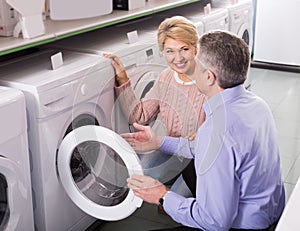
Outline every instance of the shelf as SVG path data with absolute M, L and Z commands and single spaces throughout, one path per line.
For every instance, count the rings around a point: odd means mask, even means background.
M 43 35 L 35 38 L 29 39 L 18 38 L 10 37 L 0 37 L 0 56 L 1 56 L 19 51 L 51 42 L 68 37 L 87 32 L 93 30 L 105 27 L 127 21 L 137 18 L 149 15 L 166 10 L 188 4 L 201 1 L 202 0 L 148 0 L 145 7 L 138 9 L 127 11 L 118 10 L 114 10 L 111 14 L 92 18 L 76 20 L 60 21 L 55 21 L 48 19 L 44 21 L 46 33 Z

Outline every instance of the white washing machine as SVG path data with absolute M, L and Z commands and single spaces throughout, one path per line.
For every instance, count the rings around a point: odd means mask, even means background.
M 280 218 L 278 224 L 276 228 L 276 231 L 296 231 L 299 229 L 300 221 L 298 216 L 300 203 L 300 177 L 299 177 L 296 184 L 293 189 L 289 198 L 287 201 L 286 205 Z
M 110 28 L 106 28 L 88 33 L 83 35 L 64 40 L 48 45 L 52 47 L 54 46 L 66 49 L 84 52 L 101 54 L 102 50 L 117 54 L 123 63 L 131 80 L 132 87 L 137 97 L 141 99 L 150 90 L 159 74 L 167 68 L 166 61 L 159 51 L 156 39 L 149 42 L 149 38 L 147 33 L 151 31 L 150 27 L 156 32 L 158 25 L 161 21 L 161 17 L 155 17 L 156 26 L 143 26 L 146 22 L 143 20 L 137 20 L 134 24 L 128 23 L 123 24 Z M 170 156 L 163 155 L 158 152 L 145 153 L 138 153 L 143 167 L 144 173 L 158 179 L 163 182 L 168 182 L 174 178 L 186 164 L 186 162 Z M 134 130 L 128 122 L 128 120 L 120 108 L 118 100 L 116 100 L 114 114 L 115 116 L 113 129 L 119 133 L 130 132 Z M 132 29 L 136 29 L 141 32 L 137 42 L 129 44 L 126 35 L 126 31 L 132 31 Z M 157 119 L 148 124 L 157 132 L 163 135 L 164 131 L 158 115 Z
M 180 15 L 185 17 L 192 21 L 195 25 L 196 25 L 199 36 L 200 36 L 205 32 L 216 29 L 227 30 L 229 30 L 229 21 L 228 14 L 227 10 L 219 8 L 217 9 L 212 9 L 210 13 L 205 15 L 204 11 L 204 7 L 207 2 L 207 1 L 202 2 L 201 0 L 200 2 L 199 2 L 176 8 L 161 13 L 162 16 L 167 17 L 171 17 L 176 15 Z
M 119 24 L 115 25 L 113 31 L 114 29 L 117 34 L 125 34 L 132 31 L 136 30 L 138 35 L 138 38 L 137 43 L 146 43 L 157 44 L 157 30 L 159 26 L 163 19 L 154 13 L 153 15 L 148 16 L 126 22 Z M 126 41 L 124 41 L 120 43 L 129 43 Z M 118 40 L 117 44 L 121 42 L 119 41 Z
M 48 9 L 51 20 L 72 20 L 96 17 L 112 13 L 113 9 L 113 0 L 104 0 L 100 1 L 94 0 L 82 1 L 77 1 L 75 2 L 71 0 L 46 0 L 45 4 Z
M 202 22 L 204 26 L 204 32 L 208 32 L 209 31 L 218 29 L 221 30 L 229 31 L 229 21 L 228 12 L 226 9 L 216 8 L 214 10 L 213 8 L 209 14 L 204 14 L 202 18 Z
M 106 52 L 113 53 L 119 56 L 126 67 L 130 65 L 126 63 L 126 58 L 123 57 L 134 55 L 137 59 L 139 64 L 147 62 L 148 63 L 165 64 L 165 60 L 158 48 L 156 36 L 156 31 L 161 20 L 154 18 L 153 16 L 149 16 L 143 18 L 123 23 L 113 26 L 92 31 L 65 39 L 43 46 L 47 48 L 52 47 L 77 51 L 87 53 L 97 54 L 102 56 L 102 52 Z
M 29 146 L 32 162 L 32 174 L 34 213 L 35 217 L 35 230 L 49 231 L 60 230 L 84 230 L 97 219 L 106 220 L 117 220 L 127 217 L 141 205 L 142 200 L 134 196 L 133 192 L 127 188 L 126 178 L 133 173 L 142 174 L 138 158 L 130 146 L 115 133 L 104 127 L 111 128 L 111 115 L 114 102 L 114 71 L 108 60 L 95 55 L 63 51 L 63 66 L 55 70 L 51 69 L 50 56 L 57 51 L 45 50 L 0 64 L 1 77 L 0 84 L 24 91 L 29 119 Z
M 252 53 L 253 45 L 253 5 L 252 0 L 239 0 L 241 1 L 237 1 L 237 3 L 233 4 L 229 4 L 225 7 L 228 9 L 229 19 L 229 30 L 241 38 L 248 44 L 249 48 L 250 54 Z M 248 77 L 245 82 L 245 86 L 249 89 L 251 86 L 251 80 L 248 74 Z
M 116 54 L 122 62 L 131 80 L 131 84 L 138 98 L 142 98 L 150 89 L 153 85 L 156 78 L 163 70 L 167 68 L 166 62 L 162 54 L 159 50 L 156 39 L 156 31 L 161 19 L 156 17 L 153 25 L 149 24 L 145 27 L 145 20 L 149 22 L 149 18 L 147 17 L 131 22 L 127 22 L 113 27 L 105 28 L 66 39 L 44 46 L 48 48 L 52 47 L 71 50 L 79 52 L 97 54 L 102 57 L 102 51 Z M 123 117 L 123 113 L 118 108 L 118 102 L 115 103 L 115 122 L 113 129 L 120 133 L 129 132 L 128 122 Z M 138 34 L 138 38 L 136 42 L 130 43 L 126 33 L 133 31 L 137 30 Z
M 159 13 L 160 17 L 165 18 L 163 19 L 175 16 L 183 16 L 192 21 L 195 25 L 197 29 L 197 31 L 200 37 L 204 32 L 204 27 L 202 22 L 201 17 L 203 14 L 203 2 L 201 1 L 199 2 L 190 4 L 175 8 Z
M 27 128 L 25 102 L 24 96 L 22 92 L 15 89 L 4 87 L 0 87 L 0 125 L 1 129 L 0 138 L 0 230 L 20 230 L 27 230 L 29 231 L 34 230 L 33 215 L 32 200 L 29 155 L 28 151 Z
M 217 8 L 221 7 L 225 7 L 229 5 L 233 2 L 238 1 L 236 0 L 211 0 L 211 3 L 212 7 L 217 7 Z
M 249 45 L 249 49 L 251 53 L 252 49 L 253 43 L 253 5 L 252 0 L 240 0 L 238 3 L 234 4 L 229 4 L 226 8 L 228 9 L 229 17 L 229 30 L 240 37 L 241 38 Z

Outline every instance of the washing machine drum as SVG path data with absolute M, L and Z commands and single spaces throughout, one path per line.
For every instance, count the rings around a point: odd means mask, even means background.
M 142 200 L 134 195 L 132 191 L 127 186 L 127 178 L 134 174 L 143 174 L 139 160 L 135 152 L 131 147 L 121 136 L 109 129 L 99 126 L 91 125 L 88 125 L 77 128 L 65 136 L 60 146 L 57 157 L 57 165 L 60 180 L 66 192 L 73 202 L 81 209 L 88 214 L 98 219 L 111 221 L 126 218 L 142 205 Z M 80 169 L 81 173 L 75 173 L 71 166 L 74 161 L 74 156 L 79 156 L 83 160 Z

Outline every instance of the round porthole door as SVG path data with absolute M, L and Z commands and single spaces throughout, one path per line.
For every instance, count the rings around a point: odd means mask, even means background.
M 165 69 L 169 68 L 167 66 L 159 64 L 139 64 L 131 74 L 129 71 L 129 76 L 131 76 L 132 86 L 135 94 L 138 99 L 142 100 L 145 96 L 151 89 L 160 73 L 162 73 Z M 159 134 L 165 134 L 164 129 L 160 121 L 156 118 L 148 124 L 152 127 L 155 132 Z M 134 130 L 131 124 L 129 127 L 130 131 L 134 131 Z
M 24 189 L 24 173 L 21 173 L 20 169 L 17 163 L 5 157 L 0 154 L 0 189 L 1 195 L 0 197 L 1 201 L 0 222 L 0 230 L 14 230 L 18 229 L 18 223 L 21 218 L 22 212 L 24 212 L 24 206 L 26 198 L 26 192 Z
M 163 72 L 163 70 L 167 69 L 167 66 L 158 64 L 139 64 L 134 70 L 128 71 L 131 78 L 132 83 L 134 91 L 138 99 L 142 99 L 148 92 L 153 86 L 159 74 Z
M 142 204 L 142 200 L 134 195 L 131 189 L 127 188 L 127 178 L 134 174 L 143 174 L 139 160 L 135 152 L 127 142 L 119 135 L 111 130 L 100 126 L 91 125 L 87 125 L 75 129 L 65 136 L 61 144 L 57 154 L 57 162 L 58 174 L 63 187 L 70 198 L 78 207 L 86 213 L 98 219 L 111 221 L 125 218 L 132 214 Z M 71 161 L 73 155 L 80 155 L 83 160 L 79 170 L 84 172 L 81 174 L 74 174 Z
M 244 40 L 249 47 L 250 52 L 252 51 L 252 47 L 253 43 L 252 33 L 250 28 L 247 23 L 243 24 L 242 24 L 238 31 L 237 35 Z

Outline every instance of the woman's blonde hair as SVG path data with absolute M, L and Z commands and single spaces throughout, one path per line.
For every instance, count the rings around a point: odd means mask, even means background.
M 199 37 L 196 27 L 191 21 L 186 18 L 182 16 L 174 16 L 170 18 L 167 18 L 163 21 L 161 23 L 158 28 L 157 33 L 157 38 L 160 51 L 163 51 L 164 47 L 165 39 L 169 38 L 181 41 L 194 47 L 197 48 Z

